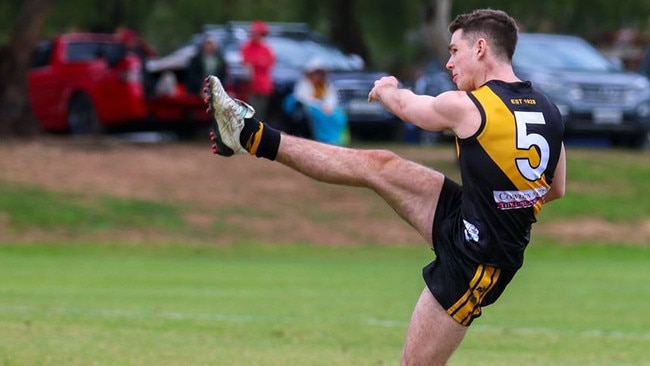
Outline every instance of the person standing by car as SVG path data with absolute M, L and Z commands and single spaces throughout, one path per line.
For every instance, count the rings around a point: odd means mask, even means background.
M 427 130 L 451 130 L 456 138 L 462 186 L 434 169 L 402 158 L 387 150 L 353 149 L 325 144 L 285 134 L 253 118 L 253 109 L 229 97 L 216 77 L 207 79 L 207 103 L 218 128 L 211 133 L 213 153 L 226 156 L 242 153 L 273 160 L 318 181 L 334 184 L 367 188 L 377 193 L 403 219 L 419 233 L 435 253 L 435 259 L 421 271 L 425 285 L 415 306 L 407 331 L 401 365 L 444 365 L 462 341 L 469 327 L 486 306 L 496 302 L 522 265 L 532 228 L 544 204 L 565 196 L 566 165 L 562 117 L 557 107 L 527 81 L 520 80 L 513 70 L 512 59 L 518 40 L 518 28 L 514 19 L 501 10 L 483 9 L 458 16 L 450 24 L 449 60 L 446 65 L 458 90 L 444 92 L 436 96 L 418 95 L 400 85 L 395 77 L 387 76 L 377 80 L 368 95 L 368 101 L 381 103 L 390 112 Z M 219 176 L 221 180 L 238 178 Z M 261 176 L 258 184 L 265 184 Z
M 145 96 L 153 96 L 155 85 L 151 74 L 147 68 L 147 62 L 155 54 L 141 39 L 137 32 L 129 28 L 122 26 L 116 28 L 114 33 L 117 40 L 121 43 L 122 47 L 120 54 L 110 63 L 117 64 L 130 55 L 136 56 L 140 64 L 140 69 Z
M 125 54 L 128 53 L 132 53 L 144 61 L 152 55 L 152 51 L 145 46 L 137 32 L 129 28 L 122 26 L 116 28 L 114 34 L 118 41 L 122 44 L 123 48 L 122 52 Z
M 186 89 L 189 94 L 200 94 L 202 90 L 203 80 L 209 75 L 215 75 L 221 80 L 225 80 L 227 73 L 227 66 L 225 60 L 220 51 L 219 47 L 213 39 L 206 37 L 203 41 L 197 53 L 190 61 L 187 71 L 187 76 Z
M 344 111 L 339 104 L 338 93 L 334 86 L 329 80 L 327 67 L 322 60 L 315 58 L 309 61 L 305 66 L 303 76 L 295 83 L 293 94 L 293 98 L 302 105 L 308 120 L 312 134 L 315 140 L 336 145 L 347 145 L 349 142 L 349 136 L 347 118 Z
M 251 91 L 249 102 L 254 107 L 261 118 L 266 121 L 269 102 L 273 89 L 272 69 L 275 63 L 275 56 L 271 48 L 265 43 L 264 39 L 268 33 L 268 25 L 264 22 L 259 20 L 252 23 L 250 29 L 250 40 L 242 45 L 241 51 L 243 63 L 251 68 Z

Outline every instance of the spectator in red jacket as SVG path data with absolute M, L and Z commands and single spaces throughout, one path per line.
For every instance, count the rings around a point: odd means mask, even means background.
M 250 40 L 243 45 L 241 49 L 242 57 L 244 63 L 250 66 L 252 74 L 251 87 L 250 103 L 256 110 L 258 115 L 265 119 L 267 118 L 268 103 L 273 90 L 272 69 L 275 63 L 275 55 L 269 46 L 264 42 L 264 38 L 268 33 L 268 28 L 267 24 L 261 21 L 256 21 L 252 23 L 250 30 Z

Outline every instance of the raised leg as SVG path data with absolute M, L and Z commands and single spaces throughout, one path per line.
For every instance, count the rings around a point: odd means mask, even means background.
M 316 180 L 328 183 L 351 186 L 366 187 L 375 191 L 405 220 L 418 231 L 423 238 L 430 244 L 433 218 L 444 178 L 442 174 L 434 170 L 411 161 L 406 160 L 387 150 L 367 150 L 353 149 L 325 144 L 283 134 L 276 160 L 289 167 Z

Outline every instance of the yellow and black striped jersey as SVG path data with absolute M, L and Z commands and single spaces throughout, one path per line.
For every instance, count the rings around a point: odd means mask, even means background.
M 481 112 L 481 126 L 472 137 L 457 140 L 458 156 L 463 185 L 461 216 L 464 239 L 465 251 L 478 262 L 498 267 L 516 269 L 522 265 L 524 250 L 530 240 L 530 230 L 543 203 L 543 198 L 550 187 L 560 154 L 564 130 L 561 116 L 556 106 L 542 94 L 533 89 L 529 82 L 508 83 L 494 80 L 467 94 Z

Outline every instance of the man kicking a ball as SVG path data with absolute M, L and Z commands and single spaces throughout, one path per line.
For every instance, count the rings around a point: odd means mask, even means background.
M 328 145 L 284 134 L 253 118 L 254 110 L 249 106 L 228 96 L 219 80 L 211 75 L 206 81 L 206 101 L 217 125 L 211 134 L 213 152 L 224 156 L 246 153 L 276 161 L 318 181 L 336 184 L 370 188 L 380 196 L 432 246 L 436 259 L 423 269 L 425 287 L 415 306 L 408 329 L 401 361 L 401 365 L 444 365 L 459 345 L 472 321 L 481 315 L 482 308 L 495 302 L 523 263 L 523 253 L 530 239 L 531 227 L 544 203 L 562 197 L 565 192 L 565 153 L 563 145 L 563 124 L 557 108 L 528 82 L 519 80 L 513 71 L 511 62 L 518 38 L 518 30 L 514 19 L 501 10 L 483 9 L 459 16 L 448 26 L 452 35 L 449 47 L 450 57 L 446 66 L 459 90 L 445 92 L 435 97 L 415 94 L 399 87 L 396 77 L 384 77 L 376 81 L 368 96 L 369 102 L 378 102 L 395 115 L 424 129 L 433 131 L 450 130 L 456 135 L 462 187 L 439 172 L 404 159 L 387 150 L 360 150 Z

